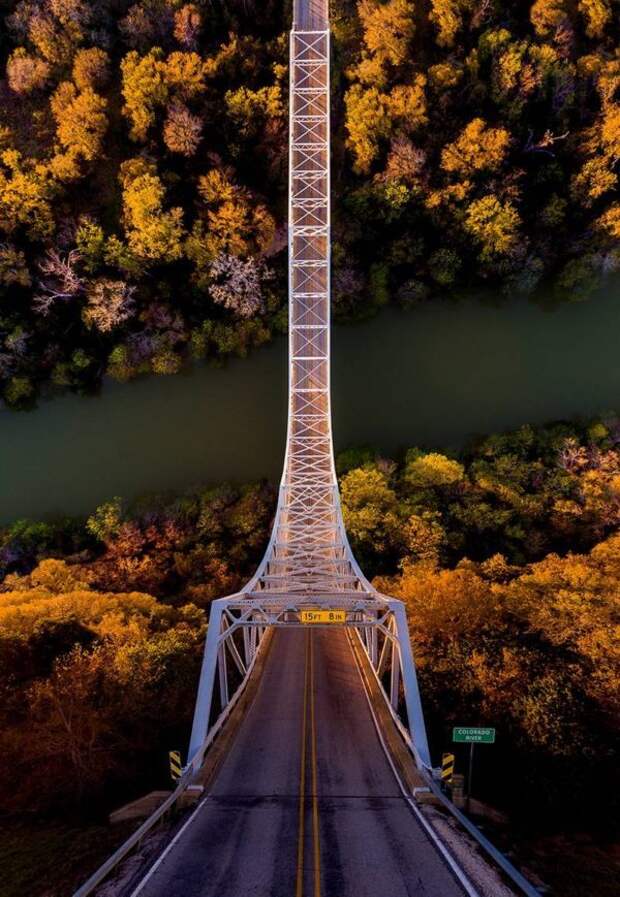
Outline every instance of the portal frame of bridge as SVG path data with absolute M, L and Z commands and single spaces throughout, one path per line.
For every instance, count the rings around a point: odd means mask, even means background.
M 324 624 L 326 628 L 345 627 L 356 633 L 374 671 L 393 716 L 410 743 L 418 768 L 433 775 L 415 666 L 409 635 L 405 606 L 402 602 L 377 593 L 373 596 L 344 601 L 335 596 L 333 601 L 317 601 L 273 600 L 272 596 L 250 597 L 243 591 L 234 596 L 217 600 L 212 603 L 188 757 L 190 766 L 200 753 L 209 733 L 214 694 L 218 685 L 220 710 L 223 714 L 233 697 L 230 691 L 230 664 L 234 668 L 240 682 L 239 689 L 243 688 L 261 643 L 268 629 L 302 627 L 323 628 L 323 624 L 306 624 L 301 621 L 301 612 L 306 609 L 345 610 L 345 622 L 336 624 Z M 407 718 L 406 723 L 399 715 L 401 685 L 403 692 Z

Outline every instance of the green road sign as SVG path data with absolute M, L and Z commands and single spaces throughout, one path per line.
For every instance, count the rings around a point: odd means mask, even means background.
M 458 743 L 487 743 L 491 744 L 495 742 L 496 729 L 492 728 L 464 727 L 453 727 L 453 742 Z

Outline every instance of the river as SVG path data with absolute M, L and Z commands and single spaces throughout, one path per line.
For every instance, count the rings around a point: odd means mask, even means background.
M 368 443 L 388 453 L 413 445 L 457 449 L 474 435 L 562 418 L 572 418 L 620 408 L 620 277 L 613 277 L 589 302 L 564 304 L 551 309 L 519 299 L 493 304 L 488 298 L 438 302 L 406 312 L 390 307 L 370 322 L 334 328 L 332 369 L 335 448 Z M 178 490 L 201 483 L 278 477 L 283 454 L 286 410 L 286 340 L 279 339 L 245 359 L 229 361 L 222 369 L 200 365 L 173 377 L 148 377 L 129 384 L 106 383 L 99 397 L 62 396 L 43 402 L 31 413 L 0 412 L 0 523 L 24 516 L 43 517 L 62 513 L 85 514 L 115 494 L 130 498 L 152 490 Z

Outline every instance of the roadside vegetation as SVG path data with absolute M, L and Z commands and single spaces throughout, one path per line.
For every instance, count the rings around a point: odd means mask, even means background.
M 104 375 L 126 380 L 142 373 L 174 374 L 187 356 L 216 359 L 249 351 L 285 327 L 285 255 L 288 2 L 132 0 L 3 0 L 0 51 L 0 396 L 9 407 L 29 407 L 41 390 L 94 390 Z M 391 300 L 407 306 L 463 287 L 490 284 L 507 294 L 532 293 L 543 279 L 554 283 L 559 298 L 584 299 L 602 274 L 619 265 L 620 209 L 617 200 L 620 118 L 619 14 L 616 0 L 536 0 L 532 3 L 461 0 L 358 0 L 336 0 L 332 5 L 334 61 L 334 307 L 340 319 L 360 317 Z
M 337 461 L 346 523 L 358 558 L 380 588 L 406 601 L 435 757 L 450 746 L 451 725 L 495 725 L 499 741 L 480 758 L 477 795 L 510 815 L 515 830 L 523 823 L 533 865 L 554 881 L 554 834 L 588 833 L 603 844 L 615 837 L 608 824 L 617 811 L 617 757 L 614 753 L 619 715 L 620 479 L 620 421 L 613 417 L 586 424 L 560 424 L 487 437 L 456 457 L 413 448 L 395 461 L 366 448 L 342 453 Z M 181 496 L 153 496 L 126 507 L 116 498 L 97 509 L 87 520 L 17 521 L 0 531 L 0 807 L 12 825 L 28 826 L 32 813 L 49 825 L 54 844 L 60 829 L 101 824 L 110 808 L 151 787 L 166 787 L 168 749 L 186 744 L 210 601 L 239 587 L 252 572 L 265 546 L 275 505 L 275 489 L 262 483 L 241 488 L 224 486 Z M 48 876 L 49 851 L 40 858 Z M 540 854 L 541 835 L 551 840 Z

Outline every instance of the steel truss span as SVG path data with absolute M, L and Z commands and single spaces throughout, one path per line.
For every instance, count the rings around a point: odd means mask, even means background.
M 267 626 L 299 626 L 302 608 L 345 609 L 347 626 L 355 628 L 380 678 L 389 683 L 386 698 L 396 713 L 400 683 L 404 686 L 408 731 L 418 766 L 430 771 L 430 757 L 403 604 L 378 594 L 362 573 L 352 553 L 344 527 L 333 454 L 330 387 L 330 39 L 327 0 L 296 1 L 290 43 L 289 146 L 289 272 L 288 279 L 289 309 L 288 420 L 286 452 L 275 519 L 267 551 L 254 577 L 238 595 L 216 601 L 212 606 L 188 759 L 194 767 L 209 733 L 216 676 L 219 682 L 219 704 L 223 710 L 230 700 L 229 667 L 244 677 Z

